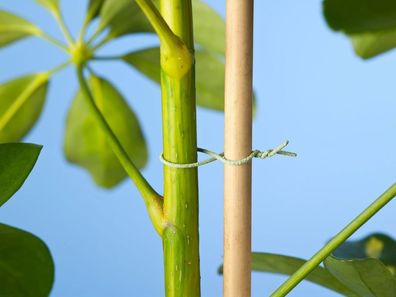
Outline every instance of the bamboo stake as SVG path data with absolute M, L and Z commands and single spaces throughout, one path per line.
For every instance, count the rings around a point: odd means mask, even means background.
M 253 0 L 227 0 L 226 19 L 227 23 L 226 36 L 226 76 L 225 99 L 225 158 L 232 160 L 242 159 L 252 152 L 252 82 L 253 10 Z M 239 166 L 225 165 L 224 224 L 224 297 L 250 297 L 251 291 L 251 163 Z

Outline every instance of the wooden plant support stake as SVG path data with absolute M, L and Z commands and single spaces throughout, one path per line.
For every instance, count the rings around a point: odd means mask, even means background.
M 226 75 L 225 98 L 225 157 L 230 160 L 242 159 L 250 154 L 252 150 L 252 94 L 253 18 L 253 0 L 227 0 L 226 17 Z M 224 297 L 250 297 L 251 293 L 251 169 L 251 161 L 250 163 L 241 166 L 225 165 L 224 224 Z

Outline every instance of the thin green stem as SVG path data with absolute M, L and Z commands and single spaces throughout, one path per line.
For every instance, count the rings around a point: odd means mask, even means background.
M 118 56 L 95 56 L 90 59 L 92 61 L 114 61 L 122 59 L 122 56 L 120 55 Z
M 48 75 L 52 76 L 53 75 L 61 71 L 71 64 L 71 60 L 67 61 L 55 67 L 48 71 L 47 70 Z
M 176 37 L 157 8 L 153 3 L 151 0 L 136 0 L 137 4 L 138 4 L 158 35 L 161 40 L 168 42 L 172 42 Z
M 103 31 L 101 27 L 97 27 L 96 29 L 90 38 L 88 39 L 87 44 L 88 45 L 92 45 L 92 44 L 96 39 Z
M 55 19 L 61 30 L 69 46 L 73 44 L 74 43 L 73 38 L 68 28 L 67 27 L 63 17 L 61 13 L 60 12 L 56 12 L 54 15 Z
M 36 36 L 48 42 L 61 49 L 68 54 L 69 54 L 69 51 L 66 45 L 65 45 L 61 42 L 51 36 L 40 30 L 40 31 L 36 33 Z
M 149 215 L 154 226 L 158 233 L 162 236 L 165 226 L 163 212 L 163 199 L 151 186 L 138 169 L 130 158 L 112 129 L 109 125 L 98 107 L 86 81 L 83 72 L 83 65 L 77 65 L 77 74 L 81 89 L 86 97 L 92 112 L 96 119 L 98 124 L 106 135 L 112 149 L 128 175 L 136 186 L 145 202 Z
M 78 39 L 81 44 L 84 40 L 84 39 L 89 23 L 89 19 L 86 15 L 86 17 L 84 21 L 83 25 L 79 33 Z
M 92 50 L 95 52 L 96 51 L 105 45 L 112 39 L 111 35 L 107 35 L 107 36 L 92 48 Z
M 307 277 L 307 275 L 311 272 L 323 261 L 338 247 L 371 218 L 396 196 L 396 182 L 387 190 L 373 203 L 359 215 L 348 225 L 331 240 L 296 272 L 272 294 L 271 297 L 281 297 L 285 296 L 303 280 Z

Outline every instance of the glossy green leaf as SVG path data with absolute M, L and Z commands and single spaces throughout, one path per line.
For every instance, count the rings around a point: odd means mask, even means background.
M 99 27 L 101 31 L 110 26 L 110 36 L 113 38 L 127 34 L 142 32 L 154 32 L 152 27 L 134 0 L 118 0 L 116 1 L 106 1 L 101 11 L 100 16 L 101 19 Z M 193 0 L 194 31 L 194 35 L 196 43 L 207 49 L 220 53 L 224 53 L 225 37 L 225 24 L 222 18 L 209 6 L 200 0 Z M 152 1 L 158 6 L 159 0 Z
M 160 49 L 157 47 L 153 48 L 149 48 L 129 53 L 121 58 L 130 65 L 138 70 L 156 83 L 160 83 L 161 80 L 160 75 Z
M 391 30 L 383 31 L 372 33 L 364 33 L 352 35 L 350 37 L 356 54 L 365 59 L 368 59 L 393 49 L 396 47 L 396 28 Z
M 252 253 L 252 271 L 273 273 L 287 275 L 291 275 L 299 269 L 306 261 L 302 259 L 287 256 L 265 253 Z M 332 290 L 340 293 L 346 296 L 355 297 L 359 296 L 350 290 L 339 281 L 335 278 L 327 271 L 322 267 L 318 267 L 310 273 L 306 279 L 307 280 Z
M 88 5 L 87 16 L 87 20 L 88 22 L 95 18 L 99 15 L 104 3 L 105 3 L 105 0 L 90 0 Z
M 7 202 L 22 185 L 34 166 L 40 153 L 42 147 L 34 144 L 22 144 L 9 143 L 5 144 L 0 144 L 0 206 Z
M 153 32 L 152 27 L 134 0 L 118 0 L 116 1 L 106 1 L 103 6 L 100 13 L 100 19 L 99 30 L 102 31 L 107 27 L 110 27 L 110 31 L 109 35 L 112 39 L 126 34 L 140 32 Z
M 45 8 L 52 13 L 52 14 L 57 15 L 60 13 L 60 0 L 36 0 L 36 2 Z
M 333 256 L 338 258 L 351 259 L 358 259 L 373 258 L 378 259 L 382 262 L 389 267 L 390 271 L 391 269 L 395 275 L 396 270 L 396 242 L 390 237 L 384 234 L 379 233 L 375 233 L 360 240 L 354 241 L 348 241 L 341 245 L 337 250 L 333 252 Z
M 325 18 L 332 29 L 338 31 L 342 31 L 348 34 L 364 33 L 369 32 L 386 30 L 391 29 L 396 27 L 396 2 L 392 0 L 324 0 L 323 7 Z
M 36 35 L 40 33 L 40 30 L 34 25 L 30 22 L 16 15 L 6 11 L 0 9 L 0 48 L 10 44 L 24 38 L 28 37 L 32 35 Z
M 69 111 L 67 119 L 64 150 L 67 158 L 70 162 L 80 165 L 88 170 L 96 183 L 103 187 L 110 188 L 116 185 L 124 179 L 127 175 L 110 146 L 105 135 L 97 124 L 95 118 L 92 114 L 86 99 L 80 90 L 76 96 Z M 121 95 L 110 82 L 102 78 L 96 77 L 91 77 L 89 84 L 97 105 L 123 146 L 129 154 L 132 161 L 140 168 L 144 167 L 147 161 L 148 155 L 146 143 L 140 125 L 136 116 Z
M 225 55 L 225 23 L 221 16 L 212 8 L 201 0 L 195 0 L 192 2 L 193 6 L 194 32 L 194 38 L 196 43 L 203 47 L 207 50 L 213 51 Z
M 7 82 L 0 86 L 0 143 L 9 142 L 16 142 L 20 140 L 29 132 L 36 122 L 42 110 L 45 100 L 49 82 L 49 76 L 45 73 L 29 75 Z
M 38 238 L 30 233 L 2 224 L 0 224 L 0 296 L 9 297 L 48 297 L 51 290 L 54 279 L 54 264 L 50 253 L 46 245 Z
M 196 53 L 196 80 L 197 104 L 202 107 L 218 110 L 224 110 L 224 63 L 207 51 L 197 50 Z M 154 81 L 160 84 L 160 57 L 159 48 L 151 48 L 131 53 L 123 57 L 126 62 Z
M 396 268 L 396 242 L 386 235 L 380 234 L 373 234 L 361 240 L 352 242 L 347 242 L 340 246 L 333 254 L 325 260 L 325 266 L 328 271 L 341 282 L 360 296 L 365 297 L 389 297 L 396 296 L 396 280 L 395 276 Z

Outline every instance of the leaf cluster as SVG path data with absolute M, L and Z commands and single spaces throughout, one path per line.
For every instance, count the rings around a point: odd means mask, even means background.
M 0 48 L 31 36 L 40 38 L 58 47 L 67 55 L 66 62 L 47 71 L 28 75 L 5 82 L 0 85 L 0 143 L 21 141 L 35 125 L 45 104 L 47 92 L 53 75 L 71 65 L 78 67 L 82 65 L 89 70 L 89 88 L 99 109 L 122 146 L 138 169 L 144 168 L 148 159 L 148 150 L 145 136 L 137 115 L 129 103 L 109 80 L 95 73 L 90 66 L 91 63 L 113 60 L 123 61 L 150 79 L 159 84 L 161 71 L 159 46 L 151 48 L 145 48 L 111 57 L 98 55 L 99 49 L 119 38 L 133 34 L 154 34 L 153 28 L 135 1 L 125 0 L 89 0 L 85 18 L 77 38 L 73 38 L 63 18 L 59 0 L 35 0 L 54 17 L 62 31 L 64 41 L 49 35 L 36 25 L 29 21 L 8 11 L 0 10 Z M 68 112 L 64 140 L 64 152 L 67 160 L 88 170 L 97 185 L 107 188 L 113 187 L 126 178 L 127 174 L 111 147 L 105 133 L 96 123 L 93 115 L 86 103 L 86 97 L 80 88 L 72 101 Z M 224 107 L 224 48 L 225 28 L 223 19 L 211 8 L 200 0 L 193 0 L 194 30 L 196 49 L 195 53 L 197 104 L 202 107 L 221 111 Z M 93 30 L 87 30 L 97 24 Z M 87 31 L 94 31 L 90 36 Z M 96 18 L 99 22 L 93 23 Z M 156 0 L 154 4 L 160 3 Z

